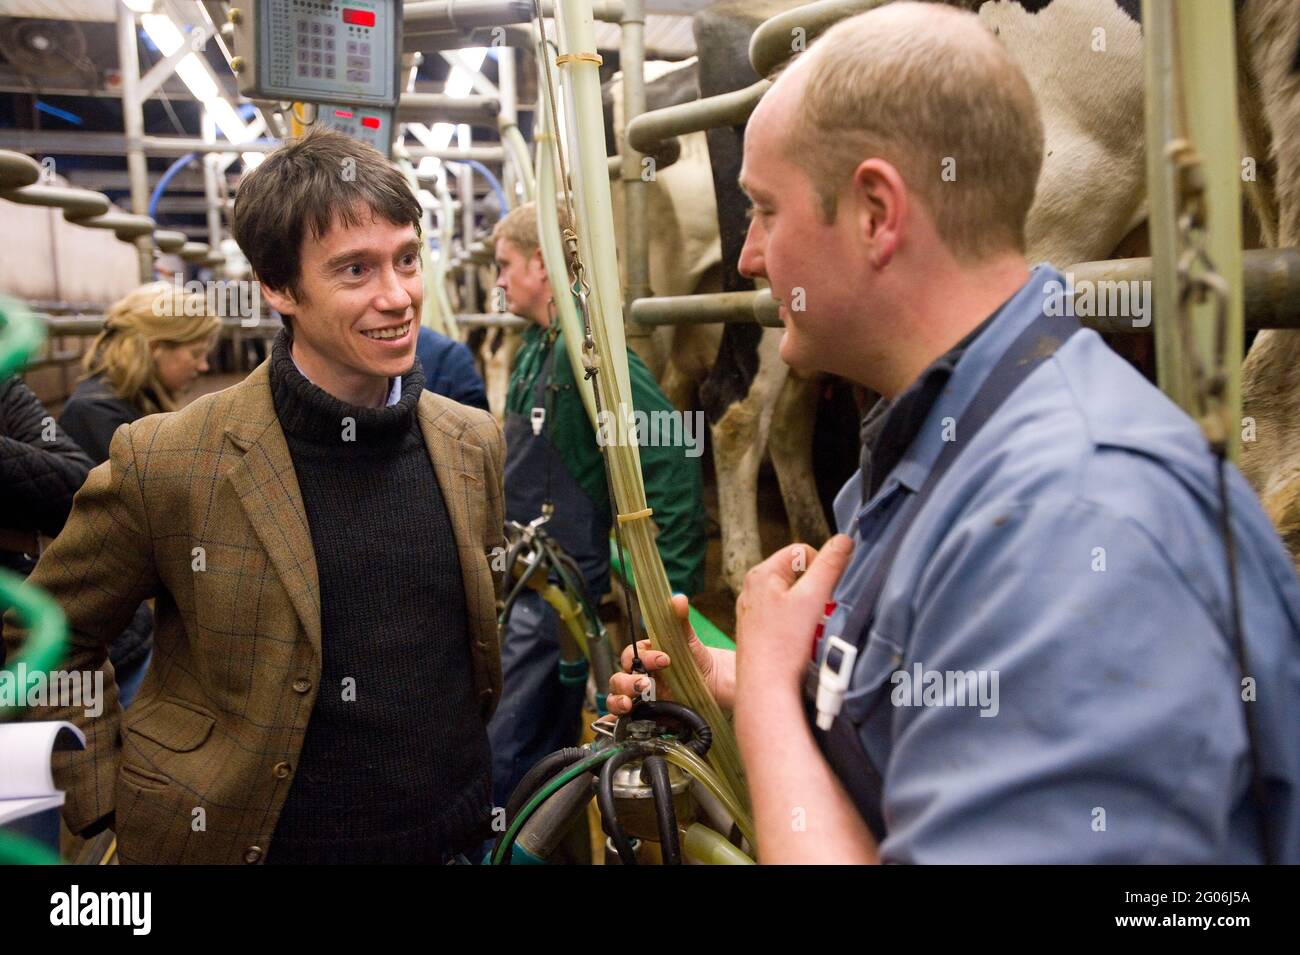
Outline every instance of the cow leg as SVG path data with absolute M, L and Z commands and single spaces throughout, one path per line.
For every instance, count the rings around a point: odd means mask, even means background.
M 818 376 L 805 376 L 791 370 L 778 395 L 768 436 L 768 448 L 780 485 L 793 541 L 806 543 L 819 548 L 829 536 L 829 527 L 818 493 L 812 467 L 813 424 L 816 419 Z
M 1259 333 L 1242 368 L 1243 413 L 1254 425 L 1254 440 L 1242 441 L 1242 470 L 1260 494 L 1262 502 L 1300 570 L 1300 331 L 1273 329 Z M 1271 139 L 1271 161 L 1276 173 L 1278 229 L 1277 241 L 1282 248 L 1300 244 L 1300 171 L 1293 160 L 1300 145 L 1300 8 L 1290 0 L 1256 0 L 1246 5 L 1238 25 L 1245 33 Z
M 499 419 L 504 420 L 509 380 L 514 356 L 522 341 L 522 335 L 517 332 L 498 328 L 494 335 L 488 339 L 487 354 L 483 361 L 485 387 L 491 412 Z
M 763 560 L 757 508 L 757 480 L 776 404 L 789 370 L 778 356 L 779 335 L 764 334 L 758 346 L 758 368 L 743 399 L 731 404 L 711 428 L 719 503 L 723 579 L 732 590 L 739 595 L 746 572 Z

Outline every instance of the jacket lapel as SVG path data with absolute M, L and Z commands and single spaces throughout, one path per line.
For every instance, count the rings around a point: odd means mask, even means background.
M 240 393 L 232 412 L 233 423 L 226 428 L 227 437 L 245 453 L 227 474 L 246 513 L 298 615 L 318 659 L 321 653 L 321 634 L 319 580 L 310 530 L 290 452 L 274 410 L 269 381 L 269 365 L 264 362 L 239 385 Z
M 431 396 L 424 395 L 418 406 L 420 428 L 448 511 L 459 554 L 466 596 L 468 615 L 477 640 L 486 640 L 484 619 L 490 623 L 494 618 L 494 586 L 488 566 L 481 558 L 484 550 L 482 531 L 485 503 L 485 488 L 483 482 L 483 449 L 461 439 L 467 422 L 453 419 L 432 400 Z

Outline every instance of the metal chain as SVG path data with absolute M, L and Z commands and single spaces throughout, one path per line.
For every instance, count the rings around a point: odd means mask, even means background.
M 1226 362 L 1229 288 L 1227 282 L 1217 270 L 1207 248 L 1205 188 L 1200 157 L 1187 139 L 1176 139 L 1167 144 L 1166 156 L 1174 165 L 1177 178 L 1177 222 L 1179 253 L 1177 268 L 1178 290 L 1178 331 L 1192 375 L 1198 421 L 1215 454 L 1226 453 L 1231 424 L 1228 418 Z M 1192 330 L 1192 307 L 1212 301 L 1215 312 L 1213 354 L 1209 370 Z
M 575 228 L 577 221 L 564 154 L 559 142 L 558 97 L 550 59 L 546 55 L 547 38 L 540 0 L 533 0 L 537 32 L 537 55 L 543 82 L 549 95 L 550 131 L 570 226 L 562 232 L 569 270 L 570 290 L 576 299 L 583 324 L 583 339 L 582 346 L 584 379 L 591 380 L 597 427 L 602 419 L 603 410 L 600 392 L 595 379 L 600 370 L 599 356 L 596 351 L 591 322 L 589 302 L 591 287 L 587 280 Z M 633 672 L 645 674 L 646 670 L 639 654 L 638 637 L 639 606 L 630 566 L 627 561 L 618 514 L 619 508 L 612 478 L 612 469 L 607 446 L 598 441 L 603 460 L 609 506 L 614 518 L 612 523 L 619 563 L 624 569 L 624 584 L 622 588 L 633 656 Z

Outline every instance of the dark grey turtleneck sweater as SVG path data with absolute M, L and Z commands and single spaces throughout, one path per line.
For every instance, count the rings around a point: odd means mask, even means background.
M 275 408 L 289 447 L 310 526 L 319 577 L 323 654 L 320 686 L 290 790 L 271 841 L 268 863 L 437 862 L 484 839 L 490 814 L 490 766 L 487 737 L 474 694 L 463 580 L 448 513 L 418 425 L 417 405 L 424 386 L 419 362 L 403 379 L 399 403 L 380 409 L 355 407 L 339 401 L 304 378 L 292 361 L 285 332 L 272 347 L 270 378 Z

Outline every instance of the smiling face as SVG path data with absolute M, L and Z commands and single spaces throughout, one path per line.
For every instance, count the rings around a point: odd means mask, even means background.
M 423 292 L 418 237 L 412 224 L 397 225 L 373 214 L 359 216 L 358 226 L 346 227 L 337 218 L 319 239 L 307 230 L 300 252 L 300 275 L 294 291 L 262 289 L 271 306 L 293 318 L 293 357 L 307 378 L 338 399 L 367 408 L 383 405 L 391 378 L 403 375 L 413 366 Z

